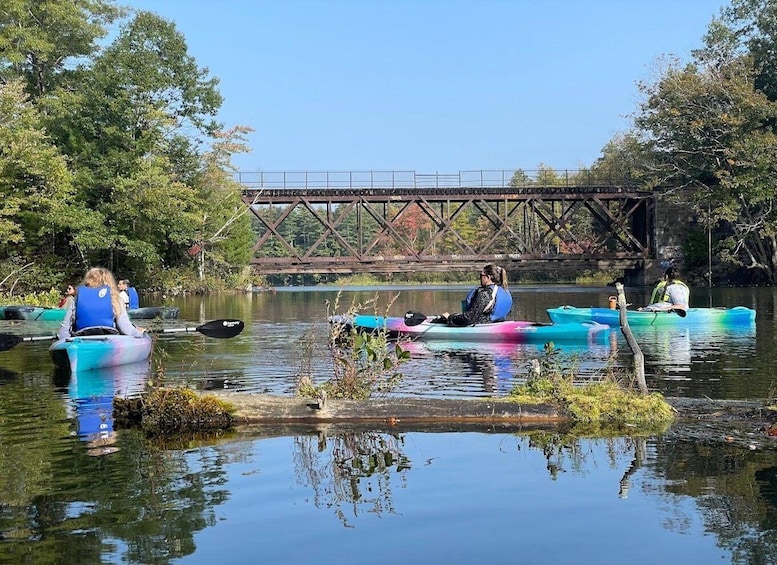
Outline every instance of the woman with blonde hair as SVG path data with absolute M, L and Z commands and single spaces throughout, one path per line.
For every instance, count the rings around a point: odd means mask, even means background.
M 142 334 L 144 330 L 133 325 L 127 314 L 126 308 L 121 299 L 115 279 L 110 270 L 102 267 L 88 269 L 81 284 L 76 290 L 74 299 L 68 303 L 63 321 L 58 332 L 59 339 L 65 339 L 69 336 L 90 333 L 119 333 L 131 336 L 137 336 Z

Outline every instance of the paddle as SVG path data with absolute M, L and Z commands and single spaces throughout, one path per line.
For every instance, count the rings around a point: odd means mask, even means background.
M 235 337 L 241 333 L 244 328 L 244 324 L 241 320 L 231 319 L 222 319 L 210 321 L 202 325 L 196 327 L 168 328 L 157 330 L 146 330 L 150 333 L 168 333 L 197 332 L 209 337 L 222 339 Z
M 235 337 L 241 333 L 244 328 L 244 324 L 241 320 L 229 319 L 222 319 L 210 321 L 202 325 L 195 327 L 172 328 L 158 329 L 149 329 L 146 333 L 168 333 L 197 332 L 209 337 L 222 339 Z M 57 338 L 57 335 L 34 336 L 23 337 L 11 334 L 4 334 L 0 333 L 0 351 L 6 351 L 25 341 L 38 341 L 53 340 Z
M 404 317 L 404 324 L 409 327 L 416 326 L 424 322 L 428 317 L 424 314 L 419 312 L 407 311 Z
M 448 319 L 439 315 L 428 317 L 421 312 L 409 311 L 404 315 L 404 324 L 409 327 L 416 326 L 426 321 L 430 323 L 443 323 Z
M 672 308 L 668 311 L 673 312 L 679 316 L 679 317 L 684 318 L 687 316 L 687 312 L 685 308 L 679 307 L 674 307 L 676 308 Z

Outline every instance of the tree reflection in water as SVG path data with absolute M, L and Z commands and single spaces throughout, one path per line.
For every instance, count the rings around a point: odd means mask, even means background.
M 351 514 L 354 518 L 364 511 L 378 514 L 395 513 L 392 497 L 391 472 L 399 475 L 402 485 L 406 479 L 405 474 L 411 467 L 410 459 L 401 451 L 405 440 L 401 435 L 376 432 L 345 432 L 329 437 L 322 431 L 316 436 L 294 436 L 294 461 L 296 476 L 301 483 L 310 486 L 314 492 L 314 504 L 318 507 L 332 507 L 345 526 L 349 525 L 346 507 L 350 507 Z M 327 459 L 319 455 L 326 452 L 330 455 Z

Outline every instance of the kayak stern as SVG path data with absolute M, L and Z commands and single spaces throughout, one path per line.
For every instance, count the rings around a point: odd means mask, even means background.
M 145 360 L 150 356 L 153 343 L 151 337 L 145 334 L 137 337 L 120 335 L 88 336 L 74 337 L 56 341 L 49 349 L 52 360 L 55 366 L 69 369 L 73 372 L 90 370 L 127 364 Z

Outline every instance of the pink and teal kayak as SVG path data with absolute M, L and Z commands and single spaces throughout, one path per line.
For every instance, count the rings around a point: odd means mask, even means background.
M 57 367 L 68 368 L 73 372 L 86 371 L 134 363 L 148 359 L 151 353 L 153 342 L 149 335 L 144 334 L 141 336 L 107 335 L 72 337 L 56 341 L 49 349 L 52 360 Z
M 437 340 L 481 342 L 527 343 L 568 342 L 584 342 L 592 340 L 606 340 L 610 329 L 607 325 L 594 322 L 579 322 L 559 324 L 543 324 L 526 321 L 507 321 L 461 327 L 449 326 L 443 323 L 434 323 L 434 316 L 416 325 L 406 325 L 404 317 L 389 317 L 361 315 L 354 317 L 350 323 L 357 331 L 373 331 L 385 328 L 391 338 L 404 336 L 421 340 Z
M 643 326 L 671 326 L 682 327 L 702 325 L 709 327 L 718 327 L 722 328 L 754 324 L 756 315 L 756 311 L 742 306 L 730 308 L 688 308 L 684 317 L 672 312 L 656 312 L 632 310 L 627 310 L 627 319 L 630 326 L 638 327 Z M 611 327 L 620 327 L 620 311 L 616 309 L 593 307 L 580 308 L 572 306 L 563 306 L 546 310 L 553 323 L 568 323 L 595 322 L 607 325 Z

